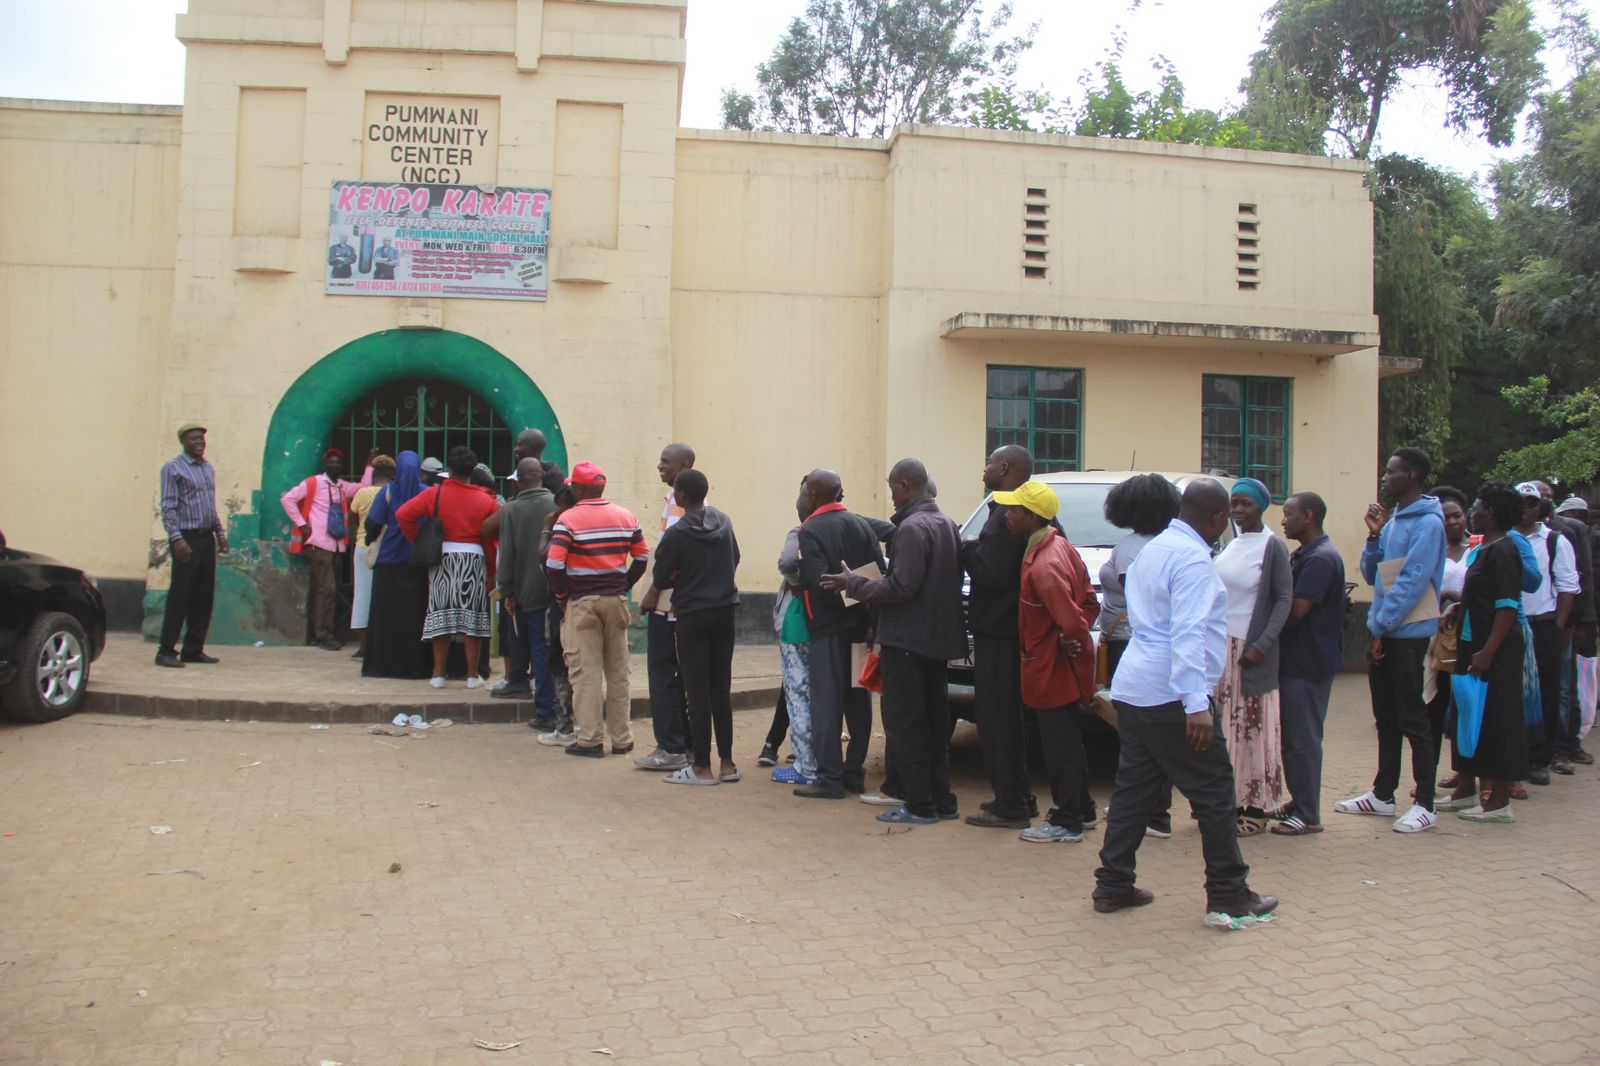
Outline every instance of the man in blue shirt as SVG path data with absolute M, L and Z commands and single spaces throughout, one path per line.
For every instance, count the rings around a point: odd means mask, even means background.
M 1360 562 L 1363 577 L 1375 590 L 1367 621 L 1370 640 L 1368 656 L 1371 701 L 1379 738 L 1379 765 L 1371 791 L 1336 804 L 1338 812 L 1393 817 L 1396 812 L 1395 794 L 1400 782 L 1402 745 L 1410 741 L 1416 802 L 1393 823 L 1394 831 L 1413 834 L 1436 826 L 1434 807 L 1436 760 L 1427 703 L 1423 700 L 1424 668 L 1429 641 L 1437 629 L 1438 593 L 1443 581 L 1446 540 L 1441 503 L 1422 491 L 1432 468 L 1427 455 L 1413 448 L 1401 448 L 1388 460 L 1381 484 L 1381 492 L 1395 501 L 1394 513 L 1386 520 L 1381 504 L 1370 505 L 1364 518 L 1370 532 Z M 1416 621 L 1406 622 L 1420 603 L 1424 608 Z M 1386 578 L 1380 570 L 1399 568 Z
M 1344 562 L 1323 529 L 1328 507 L 1318 493 L 1304 492 L 1287 498 L 1282 508 L 1282 525 L 1286 537 L 1301 544 L 1291 557 L 1293 589 L 1289 619 L 1280 638 L 1280 710 L 1285 781 L 1292 798 L 1287 817 L 1270 831 L 1278 835 L 1307 835 L 1321 832 L 1320 805 L 1324 726 L 1334 677 L 1342 665 L 1342 636 L 1346 597 Z
M 1238 844 L 1233 770 L 1211 696 L 1222 670 L 1227 645 L 1225 589 L 1212 560 L 1212 546 L 1228 526 L 1230 494 L 1216 480 L 1199 479 L 1184 489 L 1179 517 L 1145 547 L 1128 570 L 1125 593 L 1133 637 L 1118 666 L 1111 692 L 1117 710 L 1122 752 L 1093 894 L 1095 911 L 1110 912 L 1151 903 L 1154 894 L 1135 886 L 1135 860 L 1153 806 L 1168 779 L 1190 800 L 1200 828 L 1206 868 L 1207 918 L 1217 913 L 1233 919 L 1264 915 L 1277 908 L 1278 900 L 1249 890 L 1248 869 Z

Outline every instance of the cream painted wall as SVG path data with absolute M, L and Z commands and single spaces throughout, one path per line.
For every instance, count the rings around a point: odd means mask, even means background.
M 0 140 L 5 146 L 0 178 L 0 450 L 15 462 L 37 455 L 56 487 L 43 498 L 10 494 L 0 508 L 0 525 L 12 546 L 45 552 L 102 577 L 142 577 L 151 550 L 145 535 L 156 505 L 159 465 L 179 450 L 159 416 L 172 301 L 180 121 L 176 108 L 6 100 L 0 107 Z

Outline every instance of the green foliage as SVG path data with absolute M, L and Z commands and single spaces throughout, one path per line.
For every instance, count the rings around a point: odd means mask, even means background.
M 1600 395 L 1591 387 L 1559 397 L 1551 396 L 1549 379 L 1542 375 L 1531 378 L 1526 386 L 1511 386 L 1504 390 L 1505 399 L 1517 410 L 1534 416 L 1560 434 L 1555 440 L 1527 445 L 1505 452 L 1492 472 L 1492 476 L 1514 480 L 1539 478 L 1574 485 L 1592 483 L 1600 473 Z
M 983 92 L 1014 72 L 1014 57 L 1030 45 L 1027 36 L 1007 38 L 1001 34 L 1012 13 L 1004 2 L 986 19 L 981 0 L 810 0 L 804 15 L 793 20 L 768 60 L 757 67 L 757 90 L 753 95 L 725 89 L 722 114 L 726 128 L 882 138 L 900 123 L 951 123 L 962 115 L 980 111 L 1001 128 L 1016 128 L 1023 115 L 1007 111 L 1003 102 Z

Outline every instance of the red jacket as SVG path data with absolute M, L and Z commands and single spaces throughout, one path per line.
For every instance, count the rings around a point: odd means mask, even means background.
M 1023 702 L 1036 709 L 1052 709 L 1071 706 L 1093 697 L 1095 690 L 1095 653 L 1089 630 L 1101 610 L 1083 559 L 1067 539 L 1055 530 L 1047 527 L 1046 536 L 1025 552 L 1022 562 L 1019 613 Z M 1061 637 L 1077 642 L 1082 650 L 1070 659 L 1058 647 Z

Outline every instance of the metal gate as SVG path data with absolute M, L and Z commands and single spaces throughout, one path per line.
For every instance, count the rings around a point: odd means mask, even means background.
M 348 469 L 358 474 L 372 447 L 394 458 L 402 450 L 414 450 L 420 458 L 434 457 L 445 461 L 452 446 L 466 445 L 495 473 L 497 485 L 511 469 L 513 435 L 490 404 L 464 387 L 436 379 L 390 381 L 360 399 L 337 421 L 330 443 L 346 452 Z

